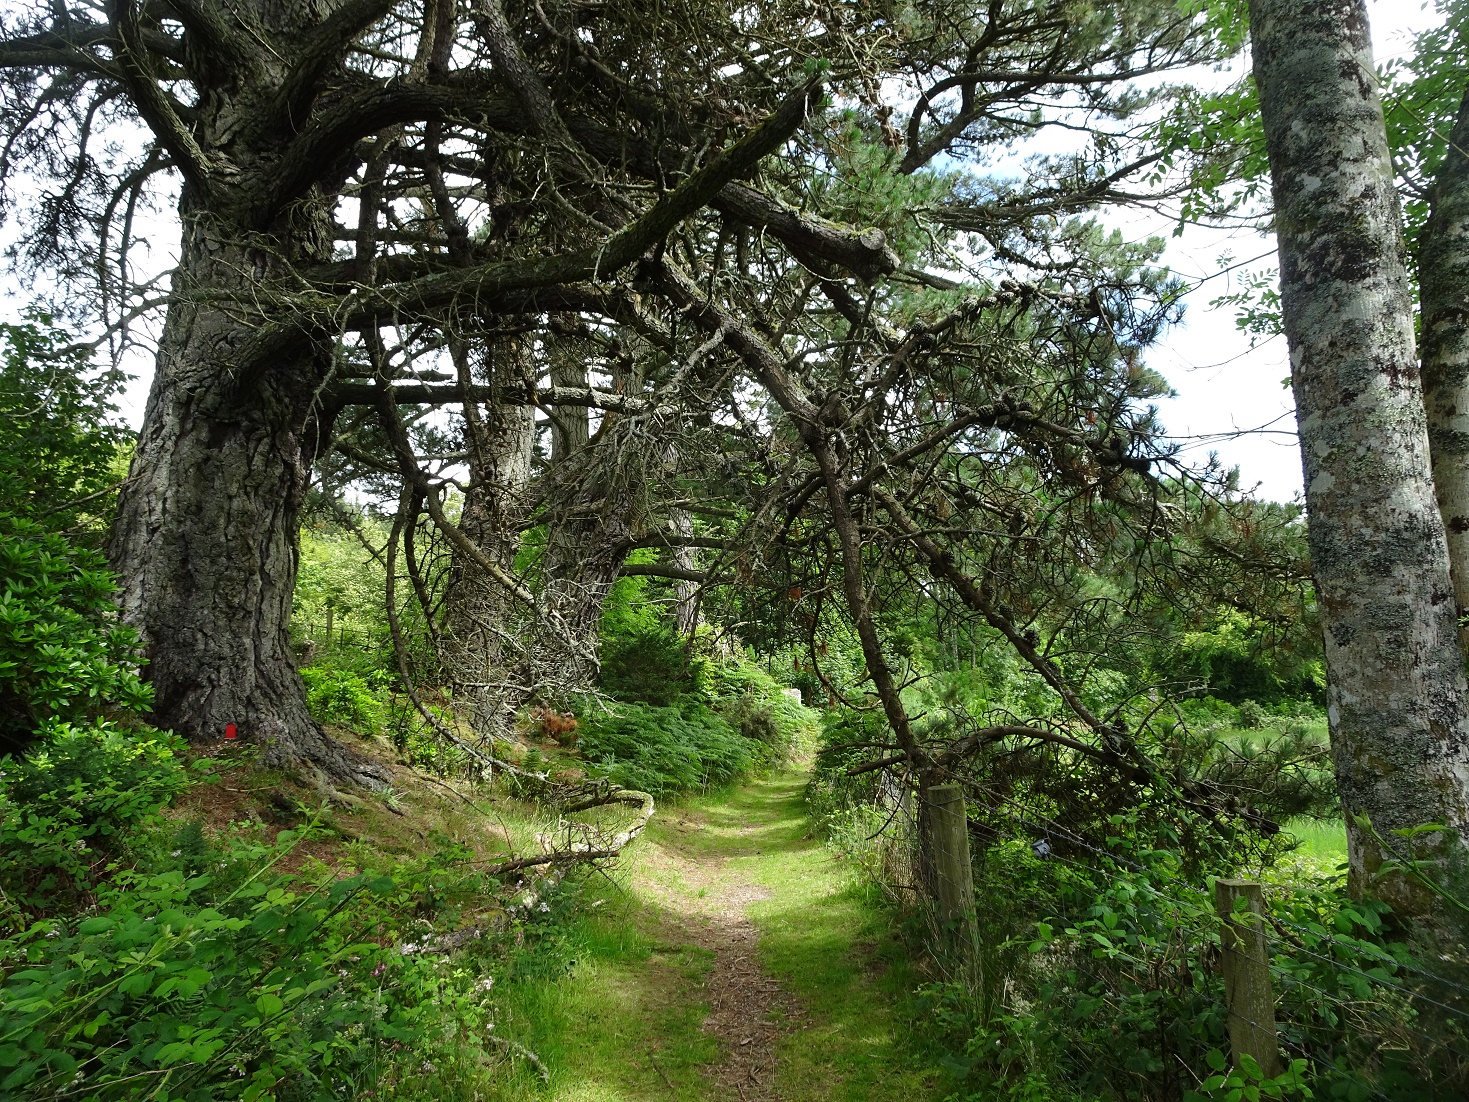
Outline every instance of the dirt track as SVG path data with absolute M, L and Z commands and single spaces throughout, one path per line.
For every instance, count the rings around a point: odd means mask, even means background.
M 687 848 L 661 847 L 647 858 L 648 870 L 656 874 L 644 889 L 684 917 L 677 929 L 665 931 L 671 936 L 713 953 L 713 967 L 704 984 L 710 1012 L 702 1028 L 719 1041 L 724 1060 L 705 1069 L 722 1096 L 750 1102 L 778 1102 L 775 1080 L 777 1040 L 785 1031 L 800 1028 L 803 1015 L 798 1002 L 761 968 L 757 958 L 758 931 L 745 913 L 750 904 L 769 898 L 769 892 L 744 880 L 722 855 L 698 852 L 705 847 L 693 845 Z M 693 836 L 709 828 L 702 822 L 685 817 L 678 822 L 678 831 Z

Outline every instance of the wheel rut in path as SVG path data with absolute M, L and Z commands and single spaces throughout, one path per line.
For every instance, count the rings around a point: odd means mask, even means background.
M 758 957 L 759 932 L 746 913 L 751 905 L 771 898 L 771 893 L 747 878 L 731 855 L 758 854 L 755 825 L 714 828 L 698 813 L 675 811 L 664 844 L 644 856 L 645 882 L 639 887 L 666 907 L 666 935 L 711 953 L 714 962 L 703 987 L 710 1011 L 701 1028 L 719 1042 L 722 1060 L 704 1069 L 718 1097 L 747 1102 L 781 1102 L 776 1086 L 777 1046 L 781 1037 L 802 1027 L 807 1018 L 797 999 L 761 967 Z

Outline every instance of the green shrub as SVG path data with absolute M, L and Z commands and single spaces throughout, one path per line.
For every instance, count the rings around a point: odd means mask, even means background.
M 1253 730 L 1263 726 L 1268 714 L 1262 705 L 1252 700 L 1246 700 L 1238 706 L 1239 725 L 1243 728 Z
M 671 706 L 682 696 L 697 691 L 700 663 L 691 659 L 684 641 L 669 629 L 656 628 L 633 634 L 612 636 L 603 646 L 600 679 L 602 687 L 615 699 L 628 703 L 639 703 L 662 707 Z
M 1377 900 L 1352 898 L 1342 877 L 1268 884 L 1264 895 L 1279 1035 L 1292 1065 L 1272 1084 L 1240 1087 L 1224 1072 L 1228 1017 L 1219 965 L 1220 926 L 1207 874 L 1190 870 L 1175 835 L 1116 816 L 1106 850 L 1068 842 L 1063 828 L 1040 849 L 1037 823 L 998 833 L 994 810 L 975 821 L 974 837 L 986 840 L 975 855 L 975 906 L 979 936 L 978 959 L 920 990 L 917 1009 L 960 1083 L 948 1102 L 1058 1102 L 1103 1099 L 1213 1100 L 1330 1098 L 1417 1102 L 1467 1097 L 1469 1062 L 1452 1057 L 1463 1049 L 1467 1031 L 1457 1014 L 1429 1014 L 1424 1007 L 1454 1008 L 1458 996 L 1451 980 L 1433 977 L 1442 964 L 1415 961 L 1405 946 L 1390 941 L 1388 908 Z M 880 833 L 881 810 L 870 803 L 849 808 L 855 844 L 872 848 Z M 861 862 L 870 874 L 883 870 L 878 859 Z
M 882 773 L 873 770 L 853 777 L 847 770 L 878 756 L 871 747 L 887 744 L 890 729 L 881 713 L 874 711 L 859 711 L 842 708 L 824 712 L 816 762 L 806 786 L 806 802 L 815 824 L 829 840 L 844 830 L 845 821 L 855 812 L 860 816 L 876 804 Z
M 788 760 L 799 745 L 812 743 L 818 729 L 817 714 L 787 694 L 787 688 L 761 668 L 746 660 L 707 664 L 703 677 L 705 694 L 714 697 L 715 709 L 745 736 L 757 744 L 757 755 L 763 763 L 775 763 Z
M 472 881 L 458 852 L 401 864 L 392 877 L 329 871 L 294 879 L 270 874 L 300 838 L 285 831 L 270 848 L 242 838 L 212 863 L 218 874 L 187 877 L 182 873 L 125 874 L 101 892 L 94 915 L 43 922 L 0 943 L 0 1096 L 10 1099 L 262 1100 L 329 1099 L 376 1094 L 405 1065 L 428 1097 L 437 1097 L 432 1068 L 466 1056 L 483 1067 L 489 1056 L 481 1039 L 490 1027 L 487 985 L 468 962 L 453 963 L 404 931 L 428 900 L 451 900 Z
M 1216 697 L 1206 696 L 1199 698 L 1183 701 L 1178 704 L 1178 710 L 1185 724 L 1198 732 L 1211 732 L 1240 726 L 1240 712 L 1236 707 Z
M 183 745 L 170 734 L 126 732 L 104 721 L 78 726 L 52 721 L 25 756 L 0 758 L 0 885 L 12 900 L 31 906 L 44 906 L 55 892 L 72 892 L 87 882 L 99 861 L 129 849 L 137 832 L 186 787 L 186 770 L 175 754 Z
M 365 733 L 376 734 L 381 730 L 383 721 L 383 706 L 363 677 L 336 667 L 319 665 L 302 668 L 300 672 L 307 689 L 307 702 L 312 715 L 320 722 L 348 726 Z
M 754 759 L 754 743 L 740 735 L 727 721 L 700 703 L 687 703 L 679 707 L 623 705 L 610 714 L 581 721 L 579 746 L 592 771 L 618 784 L 656 795 L 725 784 L 749 769 Z
M 1268 623 L 1234 607 L 1218 607 L 1200 630 L 1188 631 L 1169 639 L 1166 653 L 1157 656 L 1160 669 L 1168 679 L 1204 681 L 1213 695 L 1235 703 L 1250 700 L 1272 702 L 1295 698 L 1310 698 L 1324 702 L 1325 673 L 1319 624 L 1312 609 L 1291 610 L 1286 623 Z M 1305 528 L 1291 525 L 1299 536 Z
M 111 400 L 127 380 L 119 369 L 91 370 L 87 354 L 69 334 L 53 327 L 49 316 L 35 315 L 20 324 L 0 323 L 0 466 L 6 477 L 0 481 L 0 512 L 41 520 L 50 531 L 82 532 L 91 542 L 100 542 L 115 499 L 116 485 L 126 473 L 126 456 L 133 434 L 127 426 L 112 421 L 116 409 Z
M 111 706 L 142 711 L 151 702 L 151 691 L 137 675 L 137 633 L 117 623 L 112 599 L 113 581 L 99 553 L 80 548 L 28 521 L 0 513 L 0 681 L 0 751 L 19 751 L 46 720 L 81 721 Z

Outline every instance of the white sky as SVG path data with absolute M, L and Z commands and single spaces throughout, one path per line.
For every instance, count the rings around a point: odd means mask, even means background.
M 1247 267 L 1209 280 L 1189 295 L 1185 319 L 1150 352 L 1147 362 L 1167 379 L 1179 395 L 1160 404 L 1163 423 L 1200 460 L 1214 450 L 1226 466 L 1239 466 L 1242 488 L 1257 487 L 1257 497 L 1291 501 L 1302 489 L 1291 394 L 1281 383 L 1289 375 L 1284 338 L 1266 339 L 1251 349 L 1249 337 L 1237 329 L 1232 308 L 1212 308 L 1209 301 L 1234 289 Z M 1220 255 L 1228 252 L 1238 261 L 1265 255 L 1253 268 L 1257 270 L 1274 266 L 1274 240 L 1252 232 L 1189 227 L 1180 237 L 1171 237 L 1175 223 L 1164 215 L 1141 212 L 1106 219 L 1134 240 L 1158 235 L 1170 240 L 1163 262 L 1180 275 L 1194 280 L 1217 275 Z M 1376 60 L 1407 53 L 1411 35 L 1437 22 L 1438 14 L 1424 0 L 1368 0 Z M 151 358 L 140 353 L 128 356 L 124 365 L 137 376 L 120 400 L 122 414 L 133 427 L 140 427 L 152 371 Z M 151 228 L 159 267 L 166 266 L 176 245 L 173 219 L 164 216 Z M 0 277 L 0 309 L 14 316 L 29 298 L 13 278 Z M 1234 437 L 1240 430 L 1261 430 Z

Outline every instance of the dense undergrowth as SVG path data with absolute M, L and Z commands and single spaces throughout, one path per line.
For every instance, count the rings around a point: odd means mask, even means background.
M 1469 1083 L 1469 1035 L 1459 993 L 1440 960 L 1415 954 L 1385 904 L 1348 893 L 1344 864 L 1294 852 L 1288 832 L 1265 846 L 1245 832 L 1220 831 L 1176 813 L 1151 814 L 1145 809 L 1102 817 L 1100 830 L 1076 832 L 1033 790 L 1020 802 L 982 784 L 969 786 L 978 946 L 974 957 L 930 956 L 918 1019 L 961 1083 L 951 1102 L 1089 1099 L 1204 1100 L 1264 1097 L 1417 1100 L 1462 1098 Z M 807 796 L 830 843 L 851 857 L 916 923 L 915 947 L 944 944 L 912 889 L 917 877 L 913 822 L 891 791 L 846 777 L 854 726 L 832 722 Z M 1269 1080 L 1231 1068 L 1213 879 L 1242 875 L 1263 881 L 1284 1074 Z M 1266 710 L 1246 728 L 1235 727 L 1241 709 L 1205 705 L 1239 739 L 1264 731 L 1286 735 L 1311 713 L 1306 707 Z
M 200 753 L 141 721 L 150 693 L 138 674 L 135 637 L 116 625 L 109 579 L 96 553 L 33 523 L 2 515 L 4 570 L 0 607 L 0 708 L 11 753 L 0 767 L 0 1098 L 149 1100 L 492 1097 L 533 1055 L 513 1038 L 494 1032 L 497 982 L 566 966 L 568 917 L 557 895 L 538 888 L 531 873 L 495 874 L 497 860 L 535 848 L 538 834 L 565 824 L 531 799 L 520 777 L 492 789 L 468 776 L 462 754 L 407 707 L 380 651 L 339 646 L 304 669 L 309 705 L 318 718 L 396 771 L 396 789 L 384 803 L 316 788 L 258 767 L 247 747 Z M 738 657 L 692 661 L 669 652 L 678 668 L 653 672 L 678 690 L 655 704 L 631 689 L 587 701 L 581 729 L 582 757 L 555 745 L 500 747 L 532 772 L 604 779 L 662 794 L 707 788 L 781 761 L 812 729 L 810 718 L 768 674 Z

